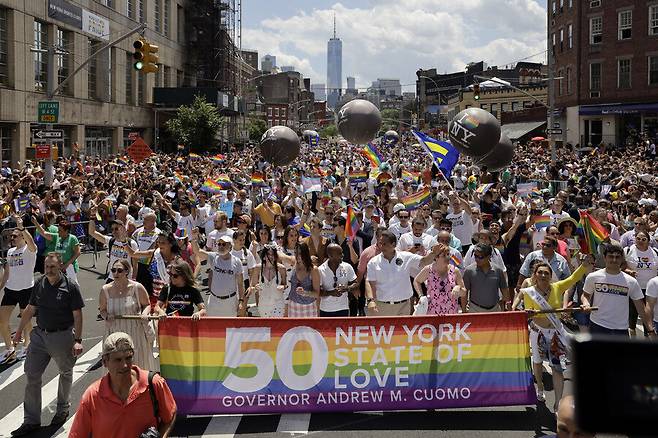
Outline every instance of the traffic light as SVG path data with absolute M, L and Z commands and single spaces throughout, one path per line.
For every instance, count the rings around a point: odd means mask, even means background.
M 135 60 L 134 66 L 135 70 L 144 73 L 154 73 L 158 72 L 158 65 L 157 67 L 158 58 L 157 54 L 159 47 L 149 43 L 144 39 L 134 40 L 133 46 L 136 50 L 132 53 Z
M 476 84 L 473 84 L 473 96 L 474 100 L 479 100 L 480 98 L 480 86 L 478 83 L 474 83 Z

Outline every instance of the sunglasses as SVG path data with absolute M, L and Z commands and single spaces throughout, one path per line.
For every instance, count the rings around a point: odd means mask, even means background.
M 120 274 L 124 272 L 125 270 L 122 268 L 111 268 L 111 271 L 113 274 L 120 273 Z
M 480 260 L 487 258 L 488 257 L 484 255 L 480 255 L 476 254 L 475 253 L 474 258 Z
M 181 277 L 181 275 L 173 272 L 169 274 L 172 279 L 175 279 Z
M 227 246 L 230 244 L 226 242 L 218 242 L 217 245 L 219 247 Z
M 553 246 L 553 244 L 551 243 L 544 243 L 543 242 L 542 247 L 547 248 L 552 248 Z
M 334 282 L 333 286 L 334 290 L 336 288 L 338 284 L 338 280 L 335 274 L 334 277 Z
M 278 235 L 277 234 L 276 239 L 283 239 L 284 237 L 284 235 Z

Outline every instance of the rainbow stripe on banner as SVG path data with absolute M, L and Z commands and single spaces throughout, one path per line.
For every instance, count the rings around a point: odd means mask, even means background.
M 402 198 L 400 202 L 405 205 L 406 210 L 412 210 L 416 209 L 430 201 L 431 197 L 430 189 L 426 187 L 422 190 L 415 193 Z
M 383 161 L 381 156 L 376 148 L 372 143 L 368 143 L 361 152 L 364 157 L 368 159 L 372 168 L 380 169 L 379 167 Z
M 276 319 L 254 318 L 202 318 L 199 322 L 186 318 L 172 318 L 160 322 L 159 333 L 161 372 L 175 397 L 178 413 L 189 415 L 307 412 L 405 410 L 519 405 L 534 404 L 536 399 L 530 365 L 527 318 L 524 312 L 405 317 L 376 317 L 358 320 L 331 318 Z

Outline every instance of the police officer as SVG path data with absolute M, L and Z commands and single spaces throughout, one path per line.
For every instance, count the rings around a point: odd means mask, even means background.
M 45 260 L 45 275 L 36 281 L 28 305 L 22 315 L 20 322 L 13 339 L 15 344 L 19 343 L 24 328 L 38 310 L 36 327 L 31 332 L 31 339 L 24 367 L 27 378 L 24 402 L 24 423 L 16 430 L 12 432 L 12 436 L 25 436 L 40 428 L 41 416 L 41 391 L 42 375 L 51 359 L 54 359 L 59 369 L 58 401 L 56 414 L 52 420 L 51 425 L 62 425 L 69 416 L 70 396 L 72 381 L 72 370 L 77 358 L 83 350 L 81 335 L 82 327 L 82 309 L 84 302 L 77 284 L 71 281 L 61 272 L 62 264 L 61 254 L 49 253 Z

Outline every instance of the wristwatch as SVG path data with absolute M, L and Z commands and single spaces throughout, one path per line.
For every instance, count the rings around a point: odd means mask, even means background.
M 73 340 L 77 343 L 82 343 L 82 338 L 76 338 Z
M 365 304 L 369 305 L 371 302 L 375 302 L 375 299 L 373 298 L 367 298 L 367 303 Z

